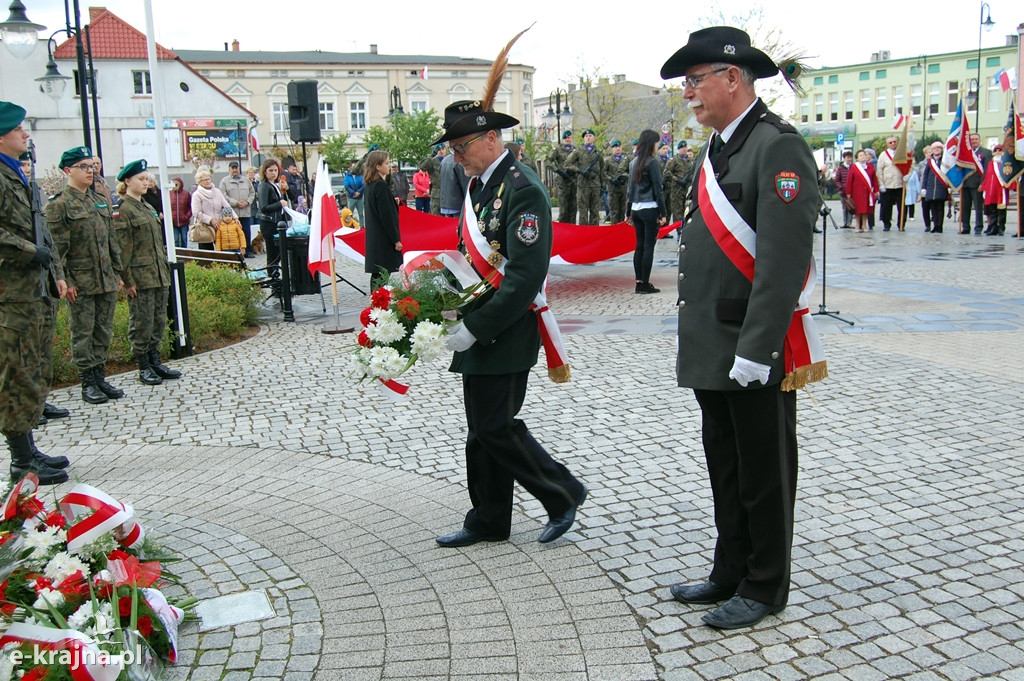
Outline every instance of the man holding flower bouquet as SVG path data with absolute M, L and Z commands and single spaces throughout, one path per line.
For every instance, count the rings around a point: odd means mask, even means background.
M 574 522 L 576 510 L 588 494 L 585 486 L 535 440 L 523 422 L 517 418 L 525 397 L 530 370 L 537 362 L 541 339 L 537 314 L 530 308 L 547 277 L 552 241 L 551 210 L 548 194 L 534 172 L 518 163 L 504 148 L 500 130 L 518 125 L 517 119 L 495 111 L 487 103 L 493 99 L 485 94 L 484 102 L 457 101 L 445 109 L 445 133 L 435 143 L 448 142 L 456 163 L 461 164 L 472 179 L 460 222 L 460 246 L 477 271 L 495 286 L 461 309 L 461 322 L 449 330 L 448 348 L 455 351 L 450 370 L 462 374 L 468 431 L 466 445 L 467 479 L 472 506 L 461 529 L 436 539 L 440 545 L 450 547 L 466 546 L 483 541 L 502 541 L 510 536 L 514 481 L 519 483 L 542 503 L 551 518 L 538 538 L 541 543 L 551 542 L 566 532 Z

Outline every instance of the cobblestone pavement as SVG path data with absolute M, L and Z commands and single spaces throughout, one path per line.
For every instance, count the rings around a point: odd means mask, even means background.
M 209 631 L 185 627 L 180 661 L 167 677 L 193 680 L 504 679 L 640 681 L 646 679 L 1024 679 L 1024 469 L 1020 417 L 1024 380 L 1024 239 L 923 233 L 919 219 L 904 233 L 827 231 L 827 308 L 856 325 L 818 316 L 832 376 L 799 396 L 800 475 L 791 601 L 785 611 L 748 630 L 721 632 L 700 625 L 706 607 L 687 607 L 670 600 L 668 585 L 706 577 L 714 538 L 709 491 L 699 435 L 699 411 L 690 392 L 674 387 L 674 240 L 660 240 L 654 282 L 662 294 L 635 296 L 629 256 L 587 267 L 552 267 L 549 298 L 566 331 L 574 381 L 556 386 L 536 371 L 523 416 L 537 437 L 592 489 L 574 530 L 548 547 L 534 541 L 547 518 L 529 495 L 518 497 L 511 542 L 444 550 L 432 538 L 459 525 L 468 502 L 462 459 L 463 420 L 459 381 L 439 364 L 413 369 L 411 400 L 398 404 L 346 377 L 351 335 L 324 335 L 319 295 L 296 299 L 297 323 L 284 324 L 276 307 L 267 305 L 261 335 L 235 346 L 173 363 L 186 377 L 157 387 L 142 386 L 131 373 L 114 379 L 129 396 L 98 407 L 81 403 L 73 386 L 50 397 L 74 413 L 37 431 L 43 449 L 72 457 L 72 475 L 134 505 L 150 530 L 186 556 L 178 571 L 199 599 L 263 589 L 273 605 L 274 617 Z M 366 298 L 341 285 L 339 303 L 348 321 Z M 345 263 L 340 274 L 362 286 L 360 267 Z

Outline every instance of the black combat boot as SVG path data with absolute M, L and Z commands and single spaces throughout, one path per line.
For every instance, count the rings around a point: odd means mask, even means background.
M 29 472 L 35 473 L 38 477 L 41 485 L 60 484 L 70 479 L 65 471 L 53 468 L 40 462 L 34 455 L 29 434 L 26 433 L 12 438 L 7 438 L 7 442 L 12 458 L 10 469 L 12 481 L 16 481 Z
M 125 396 L 124 391 L 112 385 L 105 380 L 103 364 L 92 368 L 92 372 L 95 384 L 109 399 L 118 399 Z
M 141 382 L 147 385 L 160 385 L 164 380 L 155 372 L 150 363 L 150 358 L 144 354 L 135 357 L 137 363 L 139 367 L 139 375 Z
M 170 368 L 162 364 L 159 352 L 158 350 L 152 350 L 147 354 L 153 371 L 162 379 L 177 379 L 183 376 L 181 372 Z
M 39 450 L 34 441 L 34 436 L 31 430 L 28 434 L 29 440 L 35 459 L 44 465 L 54 469 L 63 469 L 67 467 L 70 462 L 68 458 L 64 456 L 50 456 L 46 455 Z
M 101 404 L 107 402 L 108 398 L 100 389 L 96 383 L 93 371 L 90 367 L 89 369 L 80 369 L 79 372 L 81 381 L 82 399 L 86 402 L 92 404 Z

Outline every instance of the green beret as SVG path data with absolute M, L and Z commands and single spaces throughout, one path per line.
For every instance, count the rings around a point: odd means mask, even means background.
M 596 136 L 595 130 L 587 128 L 589 129 L 584 130 L 584 135 L 594 135 Z
M 31 152 L 27 151 L 19 155 L 19 161 L 31 161 Z
M 94 156 L 92 152 L 88 147 L 80 146 L 67 150 L 62 155 L 58 166 L 62 170 L 75 164 L 79 161 L 86 159 L 90 159 Z
M 610 144 L 611 147 L 621 146 L 621 141 L 618 139 L 613 139 Z
M 634 138 L 632 141 L 632 146 L 634 146 L 638 145 L 639 141 L 639 139 L 638 138 Z
M 525 144 L 525 140 L 522 138 L 515 138 L 514 142 L 517 144 L 521 145 L 521 146 Z
M 368 148 L 368 152 L 371 152 L 379 149 L 379 145 L 375 143 L 371 144 Z
M 677 149 L 681 149 L 682 148 L 687 147 L 687 142 L 684 140 L 682 140 L 677 143 Z
M 119 181 L 125 181 L 147 170 L 147 163 L 145 159 L 139 159 L 126 164 L 118 174 L 116 179 Z
M 567 129 L 568 130 L 563 131 L 562 135 L 562 139 L 565 139 L 570 137 L 573 135 L 572 131 Z
M 19 106 L 10 102 L 0 101 L 0 135 L 5 135 L 13 130 L 23 122 L 26 116 L 26 110 Z

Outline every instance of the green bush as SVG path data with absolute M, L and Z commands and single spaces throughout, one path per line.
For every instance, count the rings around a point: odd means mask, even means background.
M 185 273 L 190 325 L 193 347 L 197 352 L 223 346 L 225 341 L 237 340 L 242 337 L 246 328 L 256 322 L 263 295 L 244 272 L 225 266 L 200 267 L 194 263 L 186 263 Z M 61 303 L 57 316 L 54 351 L 54 382 L 59 385 L 78 382 L 77 370 L 72 363 L 68 304 Z M 126 295 L 121 291 L 115 311 L 111 345 L 108 355 L 108 364 L 134 364 L 128 337 L 129 313 Z M 170 332 L 161 345 L 161 354 L 166 357 L 169 353 L 171 338 Z

